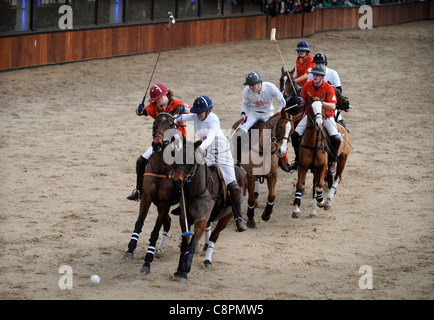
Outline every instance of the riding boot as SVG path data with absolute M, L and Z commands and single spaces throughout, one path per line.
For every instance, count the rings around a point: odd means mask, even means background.
M 297 166 L 299 159 L 299 151 L 301 140 L 301 138 L 297 131 L 294 131 L 291 135 L 291 140 L 295 155 L 295 160 L 288 167 L 290 171 L 293 170 L 297 170 Z
M 236 222 L 237 231 L 241 232 L 247 230 L 247 227 L 245 222 L 242 217 L 241 204 L 241 190 L 237 182 L 233 180 L 227 187 L 229 193 L 235 222 Z
M 143 157 L 144 156 L 139 156 L 136 162 L 136 175 L 137 173 L 136 187 L 133 191 L 127 198 L 128 200 L 139 201 L 141 197 L 141 194 L 143 186 L 143 176 L 145 171 L 146 165 L 148 160 Z
M 336 166 L 337 158 L 341 142 L 340 136 L 338 135 L 332 135 L 330 140 L 331 144 L 331 148 L 329 148 L 329 157 L 328 170 L 331 175 L 334 175 L 336 171 Z

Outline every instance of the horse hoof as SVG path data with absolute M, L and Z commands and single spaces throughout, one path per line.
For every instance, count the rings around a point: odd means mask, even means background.
M 256 227 L 256 223 L 254 219 L 248 219 L 247 222 L 247 227 L 251 228 L 255 228 Z
M 150 268 L 151 267 L 143 266 L 142 267 L 140 270 L 141 273 L 145 275 L 149 275 L 151 271 Z
M 181 273 L 177 271 L 177 272 L 174 273 L 174 280 L 179 283 L 184 284 L 188 283 L 187 282 L 187 277 L 182 275 L 181 274 Z
M 205 260 L 204 263 L 205 268 L 209 270 L 212 270 L 213 266 L 212 268 L 212 264 L 211 261 L 207 260 Z
M 322 202 L 317 202 L 317 206 L 321 208 L 324 206 L 324 201 L 320 201 Z
M 331 208 L 331 200 L 329 199 L 327 199 L 324 205 L 324 210 L 330 210 Z
M 310 219 L 311 218 L 315 218 L 316 216 L 316 212 L 313 212 L 309 214 Z
M 293 212 L 292 214 L 292 218 L 299 218 L 300 216 L 300 212 Z
M 133 260 L 133 258 L 134 254 L 129 252 L 126 252 L 123 257 L 123 260 Z
M 265 213 L 263 213 L 261 217 L 263 221 L 269 221 L 270 219 L 270 215 L 268 215 Z

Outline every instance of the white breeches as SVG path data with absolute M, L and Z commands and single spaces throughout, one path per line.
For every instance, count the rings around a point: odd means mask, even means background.
M 339 132 L 337 129 L 336 123 L 333 117 L 331 118 L 326 118 L 324 122 L 324 127 L 329 135 L 330 136 L 331 136 L 339 134 Z M 301 137 L 304 133 L 306 128 L 307 116 L 304 116 L 298 124 L 295 130 L 300 136 Z
M 236 180 L 234 166 L 234 160 L 231 153 L 230 146 L 226 139 L 221 142 L 222 143 L 217 143 L 210 145 L 207 149 L 205 156 L 205 161 L 208 166 L 214 165 L 218 165 L 222 173 L 226 185 L 227 185 Z
M 247 117 L 248 117 L 246 122 L 240 126 L 240 129 L 243 129 L 246 133 L 251 128 L 256 121 L 260 120 L 265 122 L 274 114 L 273 111 L 267 111 L 263 113 L 255 112 L 246 112 Z
M 148 160 L 153 152 L 153 148 L 151 147 L 149 147 L 142 155 L 142 157 L 146 159 L 147 160 Z

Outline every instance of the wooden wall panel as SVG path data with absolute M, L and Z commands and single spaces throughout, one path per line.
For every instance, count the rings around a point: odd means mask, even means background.
M 269 39 L 272 27 L 277 29 L 276 38 L 286 38 L 308 36 L 320 31 L 357 28 L 360 16 L 357 8 L 329 8 L 303 14 L 279 15 L 275 17 L 268 17 L 264 15 L 178 22 L 167 31 L 167 24 L 157 24 L 133 26 L 118 26 L 110 28 L 102 28 L 6 36 L 0 36 L 0 70 L 4 70 L 31 66 L 65 62 L 149 52 L 185 47 L 257 39 Z M 373 6 L 373 22 L 374 26 L 388 25 L 417 20 L 434 18 L 434 1 Z

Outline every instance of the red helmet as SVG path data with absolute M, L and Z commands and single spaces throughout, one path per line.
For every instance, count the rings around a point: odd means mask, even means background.
M 167 87 L 163 84 L 162 83 L 158 83 L 158 84 L 153 85 L 150 90 L 150 96 L 151 98 L 147 101 L 152 102 L 157 100 L 160 98 L 168 92 L 168 91 Z

